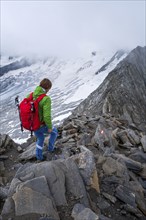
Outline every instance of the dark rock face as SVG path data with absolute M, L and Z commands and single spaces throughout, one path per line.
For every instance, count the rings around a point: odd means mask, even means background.
M 110 72 L 108 76 L 100 86 L 99 88 L 89 95 L 87 99 L 82 102 L 73 112 L 73 114 L 85 114 L 88 116 L 94 116 L 104 114 L 110 114 L 125 120 L 125 119 L 129 121 L 132 125 L 134 125 L 141 130 L 146 130 L 146 119 L 145 115 L 146 109 L 146 61 L 145 63 L 146 57 L 146 47 L 138 47 L 132 51 L 124 60 L 120 62 L 114 70 Z
M 4 74 L 9 72 L 10 71 L 15 70 L 28 66 L 30 66 L 32 63 L 27 60 L 23 58 L 24 59 L 22 59 L 19 61 L 13 62 L 7 65 L 0 68 L 0 76 L 3 76 Z

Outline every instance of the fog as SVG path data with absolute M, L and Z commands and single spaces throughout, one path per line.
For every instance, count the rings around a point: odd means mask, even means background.
M 39 56 L 48 56 L 52 55 L 65 57 L 76 56 L 84 56 L 94 50 L 107 51 L 122 49 L 132 49 L 138 45 L 145 46 L 145 1 L 7 1 L 1 0 L 1 52 L 11 55 L 31 55 L 35 54 Z

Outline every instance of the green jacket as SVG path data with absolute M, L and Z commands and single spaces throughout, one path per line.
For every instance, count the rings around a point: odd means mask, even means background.
M 47 124 L 48 129 L 52 129 L 51 111 L 51 98 L 49 96 L 45 96 L 39 103 L 39 113 L 40 121 L 44 122 L 45 124 L 46 126 Z M 33 93 L 33 98 L 36 99 L 42 94 L 46 94 L 45 93 L 42 87 L 41 86 L 37 86 Z

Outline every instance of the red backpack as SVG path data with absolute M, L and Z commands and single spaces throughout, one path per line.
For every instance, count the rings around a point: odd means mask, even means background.
M 24 128 L 31 131 L 31 136 L 32 134 L 32 132 L 38 129 L 44 123 L 40 121 L 39 116 L 39 102 L 43 99 L 46 94 L 43 94 L 39 96 L 36 100 L 33 100 L 33 93 L 31 93 L 29 97 L 24 99 L 20 104 L 18 107 L 19 109 L 19 113 L 21 124 L 21 129 L 23 132 L 23 128 Z

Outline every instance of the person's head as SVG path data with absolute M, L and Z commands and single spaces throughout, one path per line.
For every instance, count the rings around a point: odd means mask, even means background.
M 44 89 L 45 89 L 46 93 L 51 89 L 52 85 L 52 83 L 49 79 L 45 78 L 40 82 L 40 86 Z

